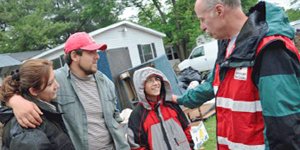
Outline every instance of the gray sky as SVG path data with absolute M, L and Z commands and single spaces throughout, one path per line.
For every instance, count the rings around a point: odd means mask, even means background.
M 132 16 L 136 16 L 138 11 L 138 9 L 133 7 L 129 7 L 125 8 L 125 9 L 122 15 L 119 16 L 120 19 L 127 19 Z

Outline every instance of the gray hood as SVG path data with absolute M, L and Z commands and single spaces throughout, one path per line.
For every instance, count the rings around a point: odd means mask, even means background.
M 163 84 L 161 85 L 165 86 L 160 88 L 164 88 L 166 93 L 164 101 L 171 101 L 172 95 L 172 91 L 169 80 L 166 77 L 162 72 L 154 68 L 148 67 L 146 67 L 135 71 L 133 76 L 133 80 L 135 89 L 139 102 L 141 102 L 146 109 L 150 110 L 151 108 L 151 107 L 146 99 L 144 91 L 144 85 L 147 78 L 152 75 L 157 75 L 161 77 L 163 82 Z

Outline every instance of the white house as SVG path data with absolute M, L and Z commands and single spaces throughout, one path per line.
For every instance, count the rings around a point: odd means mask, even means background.
M 156 57 L 165 54 L 165 49 L 163 43 L 163 39 L 166 35 L 165 34 L 146 27 L 127 21 L 121 21 L 123 22 L 116 23 L 106 27 L 99 29 L 89 33 L 93 37 L 97 43 L 105 43 L 108 47 L 108 51 L 112 51 L 116 49 L 128 49 L 128 51 L 132 67 L 139 65 L 144 62 L 148 61 L 148 60 Z M 63 60 L 62 60 L 64 44 L 62 44 L 52 49 L 48 50 L 31 58 L 43 58 L 56 61 L 54 63 L 56 67 L 60 67 L 59 64 L 62 65 Z

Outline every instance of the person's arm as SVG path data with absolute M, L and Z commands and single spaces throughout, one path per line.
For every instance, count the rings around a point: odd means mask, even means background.
M 117 97 L 115 97 L 114 100 L 114 105 L 115 103 L 114 110 L 114 119 L 119 123 L 121 123 L 123 120 L 120 115 L 120 111 L 117 107 Z
M 143 112 L 141 109 L 141 106 L 138 104 L 132 112 L 129 118 L 128 124 L 127 135 L 127 139 L 131 150 L 148 150 L 149 147 L 148 142 L 148 137 L 147 139 L 148 134 L 145 132 L 142 123 L 143 125 L 145 114 L 147 112 Z
M 26 128 L 30 127 L 31 128 L 36 128 L 36 126 L 39 126 L 42 122 L 42 120 L 40 116 L 41 115 L 43 114 L 39 108 L 33 103 L 29 101 L 28 101 L 21 96 L 17 95 L 13 95 L 7 102 L 6 100 L 6 105 L 12 108 L 13 110 L 13 112 L 18 122 L 22 127 Z
M 300 67 L 299 58 L 293 53 L 286 49 L 283 43 L 277 41 L 264 48 L 261 52 L 256 59 L 256 63 L 254 67 L 253 75 L 253 79 L 256 84 L 258 89 L 263 113 L 266 130 L 266 135 L 267 139 L 271 145 L 278 145 L 278 144 L 287 149 L 296 149 L 291 145 L 299 145 L 300 137 L 300 130 L 295 130 L 299 128 L 300 124 L 299 120 L 300 116 L 299 109 L 300 111 Z M 271 149 L 275 147 L 270 147 Z
M 51 144 L 46 134 L 40 130 L 36 129 L 29 131 L 25 131 L 13 137 L 10 142 L 10 150 L 46 150 L 51 149 Z
M 203 103 L 212 99 L 215 97 L 213 88 L 212 83 L 213 77 L 213 73 L 210 73 L 207 80 L 203 83 L 199 85 L 192 89 L 187 90 L 182 96 L 177 96 L 179 97 L 173 96 L 173 101 L 177 102 L 178 104 L 183 105 L 189 108 L 193 108 L 201 106 Z
M 127 133 L 127 139 L 130 146 L 130 149 L 133 150 L 147 150 L 147 148 L 145 146 L 141 145 L 136 142 L 135 137 L 134 135 L 136 135 L 132 132 L 135 132 L 130 128 L 128 128 Z

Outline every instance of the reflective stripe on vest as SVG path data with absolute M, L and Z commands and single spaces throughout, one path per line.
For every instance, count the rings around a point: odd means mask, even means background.
M 242 143 L 236 143 L 231 141 L 224 137 L 218 136 L 217 139 L 219 144 L 226 145 L 227 145 L 229 149 L 234 150 L 263 150 L 265 149 L 265 145 L 264 144 L 260 145 L 246 145 Z
M 224 108 L 232 110 L 230 111 L 243 112 L 261 112 L 262 110 L 262 109 L 261 105 L 260 100 L 252 101 L 251 102 L 243 101 L 234 100 L 229 98 L 219 97 L 217 97 L 217 107 L 221 107 Z

